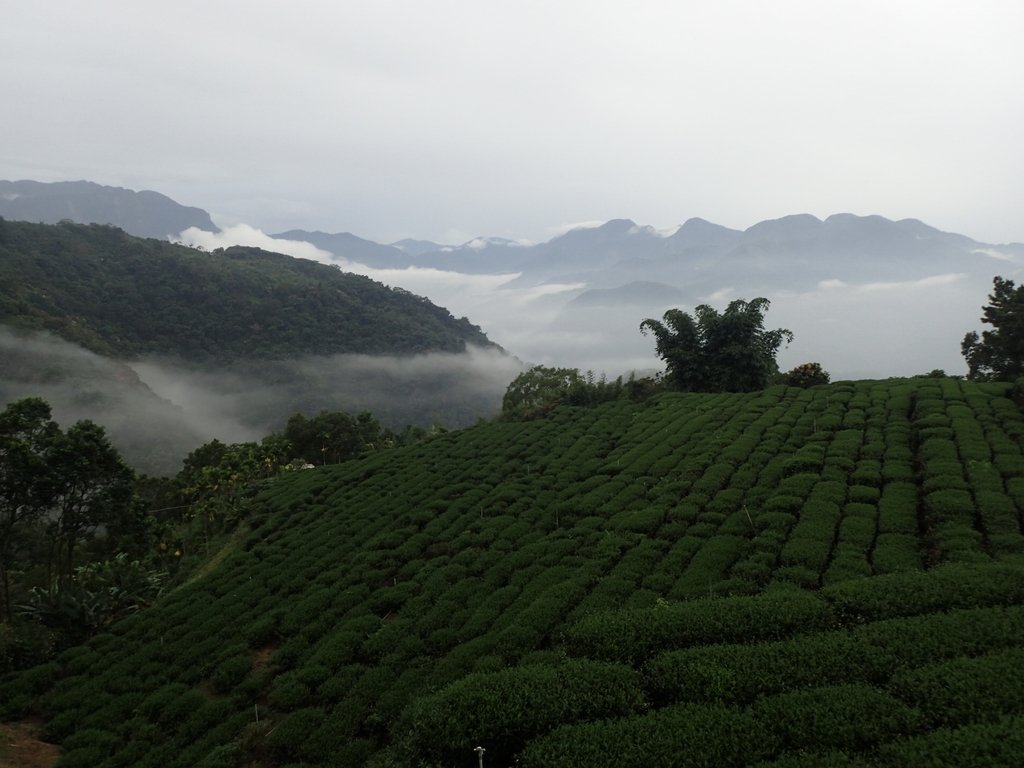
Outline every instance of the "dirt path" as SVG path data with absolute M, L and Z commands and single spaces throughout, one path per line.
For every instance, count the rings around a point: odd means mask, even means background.
M 59 756 L 59 747 L 39 740 L 38 736 L 41 724 L 33 720 L 0 724 L 0 768 L 52 768 Z

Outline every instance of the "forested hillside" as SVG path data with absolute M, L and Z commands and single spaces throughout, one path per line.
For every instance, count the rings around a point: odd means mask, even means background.
M 132 237 L 113 227 L 64 223 L 55 226 L 0 220 L 0 323 L 16 327 L 49 331 L 103 355 L 126 358 L 160 354 L 197 362 L 243 358 L 285 359 L 305 354 L 325 355 L 339 353 L 401 354 L 431 351 L 462 352 L 467 344 L 493 346 L 479 328 L 415 295 L 318 263 L 240 246 L 208 253 L 169 243 Z
M 620 400 L 589 408 L 559 407 L 540 420 L 493 422 L 340 465 L 286 475 L 264 488 L 253 516 L 209 568 L 162 600 L 46 664 L 0 683 L 0 717 L 42 716 L 45 737 L 63 743 L 61 766 L 476 766 L 478 745 L 488 766 L 839 766 L 1013 765 L 1024 747 L 1024 419 L 1002 386 L 942 378 L 832 384 L 806 390 L 779 386 L 753 394 L 662 394 L 641 403 Z

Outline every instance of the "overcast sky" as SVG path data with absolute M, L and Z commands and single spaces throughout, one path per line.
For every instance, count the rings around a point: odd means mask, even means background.
M 988 242 L 1024 241 L 1024 86 L 1024 2 L 763 1 L 663 2 L 402 1 L 174 2 L 50 0 L 5 3 L 0 35 L 0 179 L 87 180 L 139 189 L 150 188 L 211 211 L 221 224 L 245 222 L 271 232 L 294 227 L 348 232 L 385 242 L 408 236 L 455 243 L 480 234 L 544 241 L 569 224 L 623 217 L 666 229 L 694 215 L 737 228 L 793 212 L 878 214 L 893 218 L 911 217 Z

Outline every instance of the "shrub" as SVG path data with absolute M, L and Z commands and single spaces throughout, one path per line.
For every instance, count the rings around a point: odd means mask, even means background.
M 309 686 L 302 680 L 297 672 L 287 672 L 277 676 L 272 686 L 267 700 L 271 706 L 284 711 L 292 711 L 310 703 L 311 693 Z
M 754 597 L 735 597 L 674 603 L 663 602 L 648 608 L 599 613 L 582 619 L 565 630 L 564 641 L 572 654 L 615 660 L 643 660 L 660 651 L 703 644 L 744 640 L 781 639 L 795 634 L 824 629 L 830 624 L 832 617 L 827 605 L 815 596 L 793 588 L 780 588 Z
M 497 753 L 509 755 L 521 748 L 528 739 L 551 730 L 562 724 L 634 713 L 644 705 L 639 674 L 621 665 L 580 660 L 556 665 L 548 664 L 513 668 L 496 672 L 472 674 L 449 685 L 440 691 L 415 702 L 404 715 L 414 745 L 418 752 L 451 762 L 472 745 L 480 744 Z
M 841 751 L 815 752 L 801 752 L 789 754 L 772 761 L 759 763 L 755 768 L 872 768 L 873 764 L 866 759 L 848 755 Z
M 1024 707 L 1024 648 L 1013 648 L 977 658 L 960 658 L 916 669 L 901 671 L 893 677 L 891 688 L 900 698 L 920 708 L 932 723 L 939 725 L 961 725 L 980 720 L 993 720 L 1004 714 L 1021 712 Z
M 1024 635 L 1024 606 L 1014 606 L 1007 608 L 1002 607 L 953 610 L 949 612 L 875 622 L 856 628 L 853 633 L 857 640 L 867 643 L 884 656 L 890 657 L 896 665 L 914 668 L 958 657 L 978 656 L 996 650 L 1014 647 Z
M 881 746 L 879 750 L 880 764 L 887 767 L 900 768 L 907 766 L 927 766 L 931 768 L 958 768 L 970 766 L 997 768 L 1019 764 L 1024 751 L 1024 717 L 1010 716 L 993 722 L 977 723 L 958 728 L 941 728 L 920 736 L 899 740 Z
M 848 684 L 836 686 L 811 688 L 781 694 L 760 700 L 753 705 L 752 712 L 765 726 L 780 737 L 785 749 L 828 748 L 856 751 L 862 751 L 883 742 L 909 733 L 917 727 L 921 719 L 920 714 L 886 693 L 866 685 Z
M 784 382 L 789 386 L 807 388 L 818 385 L 828 384 L 830 380 L 830 376 L 828 372 L 823 369 L 819 363 L 815 362 L 809 362 L 797 366 L 784 375 Z
M 778 742 L 773 733 L 748 713 L 720 706 L 702 705 L 678 705 L 640 716 L 605 722 L 563 726 L 546 736 L 530 742 L 520 756 L 518 764 L 524 768 L 643 768 L 672 765 L 681 768 L 726 768 L 742 766 L 775 754 Z
M 805 686 L 854 682 L 879 682 L 886 679 L 893 665 L 892 657 L 877 646 L 842 631 L 793 638 L 789 640 L 763 643 L 711 645 L 660 654 L 644 666 L 644 676 L 653 700 L 659 703 L 717 701 L 728 704 L 747 704 L 764 695 L 779 693 Z
M 872 558 L 873 567 L 876 573 L 883 574 L 903 571 L 920 570 L 922 566 L 922 561 L 919 541 L 916 536 L 893 533 L 882 533 L 878 536 Z
M 844 582 L 826 587 L 821 593 L 841 620 L 858 623 L 866 621 L 928 613 L 966 607 L 1008 605 L 1024 602 L 1024 567 L 1007 563 L 987 563 L 983 564 L 950 564 L 925 572 L 921 571 L 887 574 L 870 579 Z
M 271 730 L 267 738 L 267 742 L 274 754 L 280 759 L 299 758 L 312 758 L 318 760 L 326 760 L 330 755 L 309 754 L 312 750 L 306 748 L 311 735 L 319 729 L 325 720 L 325 713 L 319 709 L 307 708 L 292 713 L 286 717 Z

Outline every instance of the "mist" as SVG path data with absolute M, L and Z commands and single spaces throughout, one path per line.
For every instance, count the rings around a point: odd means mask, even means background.
M 369 411 L 386 426 L 399 431 L 409 425 L 461 427 L 498 414 L 502 397 L 510 381 L 524 368 L 520 360 L 496 350 L 469 347 L 464 353 L 430 353 L 406 356 L 381 356 L 346 354 L 326 356 L 305 356 L 285 361 L 245 360 L 214 368 L 185 365 L 173 360 L 151 358 L 131 363 L 131 368 L 150 389 L 182 410 L 189 424 L 202 425 L 229 441 L 250 440 L 282 428 L 292 412 L 314 414 L 322 410 Z
M 821 363 L 837 380 L 916 375 L 939 368 L 954 375 L 967 372 L 959 347 L 965 332 L 981 328 L 980 315 L 995 273 L 1018 279 L 1022 271 L 1019 253 L 979 246 L 960 263 L 946 259 L 929 274 L 927 262 L 897 256 L 885 265 L 868 260 L 859 266 L 848 258 L 837 258 L 834 265 L 844 279 L 829 274 L 828 258 L 808 266 L 800 275 L 792 265 L 778 264 L 779 274 L 720 270 L 718 286 L 708 282 L 716 270 L 692 275 L 693 285 L 680 272 L 662 277 L 648 272 L 642 278 L 674 283 L 685 298 L 681 304 L 617 303 L 607 306 L 582 306 L 571 301 L 592 286 L 583 277 L 579 280 L 552 280 L 501 270 L 471 274 L 427 267 L 375 268 L 331 254 L 302 241 L 275 240 L 252 226 L 239 225 L 215 234 L 193 229 L 181 234 L 182 240 L 213 248 L 242 243 L 314 259 L 423 296 L 457 316 L 466 316 L 506 350 L 531 364 L 574 367 L 615 377 L 633 372 L 649 373 L 663 368 L 652 338 L 641 335 L 638 327 L 645 318 L 658 318 L 673 305 L 688 311 L 705 302 L 721 310 L 733 299 L 763 296 L 772 302 L 765 319 L 765 328 L 787 327 L 794 332 L 794 342 L 779 351 L 778 362 L 783 371 L 810 360 Z M 485 248 L 479 259 L 489 258 Z
M 186 411 L 159 397 L 125 364 L 96 354 L 46 333 L 19 331 L 0 326 L 0 358 L 5 362 L 0 374 L 0 401 L 3 405 L 28 397 L 41 397 L 51 405 L 54 420 L 65 428 L 80 420 L 92 420 L 105 428 L 111 442 L 135 469 L 152 474 L 169 474 L 177 471 L 187 453 L 213 436 L 200 422 L 190 420 Z
M 312 416 L 322 410 L 369 411 L 386 426 L 398 431 L 410 426 L 458 428 L 498 414 L 506 385 L 524 368 L 520 361 L 497 350 L 472 348 L 463 353 L 434 353 L 399 357 L 359 355 L 308 356 L 286 361 L 243 360 L 224 366 L 198 366 L 155 357 L 137 361 L 114 361 L 46 333 L 21 331 L 0 327 L 0 357 L 6 362 L 0 374 L 0 400 L 4 404 L 27 397 L 41 397 L 51 404 L 55 420 L 65 427 L 84 418 L 104 426 L 113 445 L 139 471 L 157 475 L 176 474 L 188 452 L 213 439 L 229 442 L 253 441 L 284 428 L 289 416 L 299 411 Z
M 449 274 L 448 280 L 422 274 L 425 270 L 376 270 L 356 265 L 355 271 L 426 296 L 456 315 L 464 315 L 483 328 L 489 337 L 522 359 L 537 364 L 574 367 L 615 376 L 663 369 L 652 337 L 640 334 L 639 325 L 646 318 L 659 318 L 673 305 L 690 312 L 704 302 L 722 311 L 732 299 L 764 296 L 772 302 L 765 316 L 765 328 L 787 327 L 794 332 L 794 341 L 779 351 L 778 360 L 782 371 L 808 361 L 820 362 L 837 379 L 881 378 L 916 375 L 940 368 L 951 374 L 967 373 L 959 345 L 965 333 L 980 328 L 981 309 L 992 286 L 989 273 L 943 273 L 906 281 L 891 282 L 822 280 L 811 291 L 782 290 L 770 285 L 735 288 L 727 285 L 676 304 L 632 304 L 603 307 L 582 307 L 568 303 L 585 289 L 586 283 L 524 286 L 488 280 L 497 276 Z M 1014 271 L 1003 269 L 999 272 L 1010 277 Z

